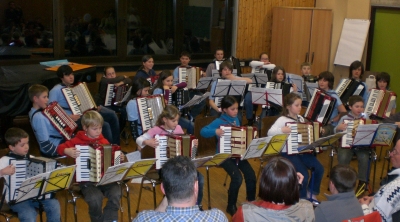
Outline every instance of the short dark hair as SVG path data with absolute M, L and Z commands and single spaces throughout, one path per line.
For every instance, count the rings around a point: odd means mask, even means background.
M 186 56 L 187 57 L 190 59 L 191 59 L 191 54 L 190 53 L 186 51 L 182 51 L 180 55 L 180 57 Z
M 229 61 L 225 61 L 221 63 L 218 72 L 219 70 L 220 77 L 222 74 L 222 70 L 225 68 L 227 68 L 231 70 L 232 73 L 233 71 L 233 64 Z
M 352 71 L 357 69 L 361 67 L 361 73 L 360 78 L 361 80 L 364 73 L 364 66 L 362 62 L 357 60 L 353 62 L 352 62 L 350 66 L 349 67 L 349 79 L 352 79 Z
M 19 128 L 13 127 L 7 130 L 5 134 L 5 140 L 8 145 L 14 146 L 18 144 L 23 138 L 28 138 L 29 136 L 25 131 Z
M 68 75 L 67 76 L 73 73 L 73 69 L 68 65 L 61 65 L 57 70 L 56 75 L 57 73 L 57 77 L 61 79 L 62 77 L 63 79 L 64 75 Z
M 348 100 L 348 104 L 349 106 L 353 106 L 355 103 L 360 102 L 364 103 L 364 101 L 362 97 L 358 95 L 354 95 L 350 96 Z
M 235 97 L 228 95 L 226 96 L 224 96 L 221 101 L 221 110 L 225 109 L 230 107 L 236 103 L 238 103 Z
M 328 80 L 328 85 L 329 89 L 333 89 L 334 81 L 334 76 L 331 72 L 327 71 L 323 71 L 325 72 L 320 73 L 317 81 L 321 80 L 322 79 L 326 80 L 327 82 Z
M 290 93 L 285 96 L 284 97 L 282 113 L 283 116 L 287 116 L 289 113 L 288 108 L 287 110 L 287 106 L 291 106 L 297 99 L 303 100 L 302 99 L 298 94 L 294 93 Z
M 178 156 L 171 158 L 163 165 L 162 170 L 162 182 L 168 202 L 169 203 L 173 203 L 177 201 L 188 200 L 194 193 L 194 185 L 197 180 L 197 173 L 196 168 L 194 164 L 189 157 L 183 156 Z
M 387 89 L 389 89 L 390 81 L 390 75 L 386 72 L 382 72 L 376 75 L 376 88 L 378 88 L 378 83 L 379 81 L 383 81 L 387 82 L 386 90 Z
M 217 52 L 218 51 L 222 51 L 224 54 L 224 49 L 221 47 L 217 47 L 215 51 L 214 52 L 214 56 Z
M 285 203 L 285 205 L 293 205 L 299 201 L 299 185 L 296 171 L 294 167 L 291 162 L 287 159 L 282 157 L 275 157 L 269 161 L 267 165 L 263 168 L 260 180 L 259 192 L 258 196 L 265 201 L 277 203 Z
M 33 102 L 33 97 L 39 97 L 42 93 L 47 92 L 48 92 L 48 88 L 45 86 L 37 84 L 33 84 L 35 85 L 30 86 L 28 90 L 29 99 Z
M 330 179 L 339 193 L 349 192 L 354 190 L 353 189 L 355 188 L 357 177 L 357 172 L 351 166 L 347 165 L 341 165 L 339 164 L 332 168 L 330 175 Z
M 302 68 L 306 66 L 310 67 L 311 69 L 311 63 L 307 62 L 303 62 L 301 65 L 301 69 Z
M 132 84 L 131 94 L 132 98 L 136 98 L 138 96 L 137 93 L 138 91 L 143 89 L 147 87 L 150 87 L 150 82 L 145 79 L 142 77 L 138 78 L 135 82 L 134 80 Z
M 271 81 L 277 81 L 277 77 L 276 76 L 279 70 L 282 70 L 284 77 L 282 81 L 283 82 L 285 82 L 286 78 L 286 72 L 284 68 L 285 67 L 279 66 L 277 66 L 273 69 L 271 77 Z

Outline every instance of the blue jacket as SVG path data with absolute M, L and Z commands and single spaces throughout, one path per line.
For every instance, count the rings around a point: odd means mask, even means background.
M 216 135 L 216 130 L 222 125 L 229 125 L 231 124 L 236 126 L 240 126 L 240 123 L 238 117 L 231 117 L 224 113 L 218 118 L 213 121 L 213 122 L 201 129 L 200 133 L 201 135 L 202 136 L 206 138 L 210 138 L 214 136 L 218 139 L 220 138 Z M 217 146 L 216 153 L 218 153 L 218 144 Z

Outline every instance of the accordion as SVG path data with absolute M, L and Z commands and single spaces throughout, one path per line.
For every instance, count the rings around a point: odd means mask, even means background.
M 164 98 L 163 95 L 151 95 L 153 96 L 141 97 L 136 98 L 137 102 L 138 110 L 142 127 L 143 131 L 145 131 L 155 126 L 159 115 L 161 114 L 165 106 Z
M 37 175 L 41 173 L 49 172 L 56 169 L 57 164 L 56 160 L 48 158 L 42 157 L 31 157 L 27 159 L 18 159 L 10 158 L 9 163 L 15 166 L 15 172 L 13 175 L 9 175 L 9 184 L 7 185 L 9 190 L 9 200 L 15 199 L 18 195 L 18 190 L 17 190 L 26 179 Z
M 76 149 L 80 151 L 80 155 L 75 159 L 76 163 L 76 182 L 99 182 L 102 177 L 107 170 L 110 166 L 119 165 L 121 161 L 121 151 L 120 146 L 116 145 L 96 144 L 90 145 L 75 145 Z
M 115 105 L 118 106 L 122 106 L 122 104 L 124 101 L 125 95 L 128 94 L 129 89 L 129 85 L 127 84 L 116 87 L 114 84 L 108 84 L 106 93 L 104 105 L 107 106 Z
M 173 94 L 170 90 L 166 90 L 164 91 L 165 95 L 164 94 L 165 98 L 168 98 L 168 104 L 171 104 L 179 108 L 181 106 L 185 105 L 190 100 L 189 97 L 189 91 L 186 89 L 177 89 Z
M 305 118 L 309 120 L 309 121 L 321 123 L 322 125 L 326 125 L 328 123 L 336 102 L 336 99 L 332 97 L 318 89 L 315 89 L 313 95 L 305 113 Z
M 282 89 L 282 92 L 283 96 L 284 96 L 290 93 L 290 90 L 292 86 L 292 84 L 275 82 L 267 82 L 267 83 L 265 87 L 265 88 L 276 89 Z
M 63 88 L 62 91 L 71 110 L 74 115 L 81 115 L 85 112 L 92 109 L 96 109 L 97 107 L 89 91 L 85 82 L 81 83 L 80 83 L 76 86 Z
M 218 146 L 219 153 L 228 153 L 232 154 L 237 157 L 243 155 L 253 139 L 257 136 L 257 131 L 256 127 L 248 126 L 239 126 L 241 127 L 235 126 L 223 125 L 219 127 L 225 132 L 220 138 Z
M 371 91 L 366 105 L 365 112 L 368 116 L 372 115 L 381 118 L 385 118 L 389 117 L 393 108 L 395 107 L 396 103 L 396 97 L 397 97 L 396 93 L 389 91 L 375 89 L 371 89 Z
M 77 127 L 77 125 L 56 101 L 55 101 L 51 103 L 41 112 L 49 119 L 50 122 L 55 128 L 66 140 L 70 140 L 72 135 Z
M 336 89 L 336 92 L 340 98 L 343 104 L 347 104 L 349 97 L 353 95 L 362 95 L 365 90 L 365 89 L 364 85 L 360 82 L 353 79 L 342 79 Z
M 178 70 L 178 81 L 179 83 L 183 82 L 187 83 L 187 88 L 190 89 L 195 89 L 197 86 L 197 82 L 199 81 L 200 77 L 200 72 L 201 72 L 199 67 L 189 67 L 187 68 L 183 67 L 179 67 Z
M 320 125 L 318 122 L 296 123 L 295 122 L 291 123 L 286 123 L 286 126 L 290 127 L 291 131 L 288 138 L 287 143 L 287 151 L 288 155 L 301 153 L 301 150 L 300 152 L 297 150 L 303 146 L 311 145 L 309 144 L 313 143 L 315 140 L 319 139 Z M 310 150 L 306 150 L 302 152 L 310 152 L 308 151 Z
M 341 143 L 341 147 L 346 148 L 351 148 L 357 129 L 359 125 L 370 124 L 376 124 L 377 122 L 376 120 L 372 120 L 366 119 L 360 118 L 362 119 L 352 120 L 344 120 L 344 123 L 348 123 L 345 133 L 347 134 L 343 135 Z

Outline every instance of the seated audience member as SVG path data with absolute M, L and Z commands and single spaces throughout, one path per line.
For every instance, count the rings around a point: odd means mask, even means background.
M 275 157 L 264 167 L 261 176 L 258 196 L 262 200 L 244 203 L 238 210 L 232 219 L 233 222 L 250 221 L 267 221 L 272 222 L 277 221 L 314 221 L 314 214 L 311 202 L 299 198 L 299 185 L 301 184 L 303 177 L 301 174 L 296 173 L 295 169 L 291 162 L 285 158 L 281 157 Z
M 374 211 L 378 211 L 382 217 L 382 221 L 388 222 L 392 222 L 392 215 L 400 210 L 400 168 L 400 140 L 395 140 L 397 141 L 395 146 L 390 152 L 390 160 L 394 169 L 387 174 L 390 176 L 396 176 L 396 178 L 384 185 L 380 187 L 376 194 L 372 197 L 367 196 L 360 199 L 359 201 L 362 205 L 363 210 L 365 215 Z
M 162 177 L 161 190 L 166 196 L 156 210 L 146 210 L 139 213 L 137 217 L 133 220 L 134 222 L 145 221 L 228 221 L 223 212 L 217 209 L 202 211 L 199 208 L 196 204 L 197 197 L 199 189 L 198 187 L 197 174 L 196 168 L 189 157 L 177 156 L 178 157 L 171 158 L 162 166 Z
M 363 212 L 358 200 L 355 195 L 354 190 L 356 184 L 357 174 L 355 170 L 351 166 L 345 165 L 337 165 L 332 168 L 330 175 L 329 189 L 332 195 L 326 196 L 328 200 L 321 203 L 315 210 L 315 217 L 316 221 L 321 222 L 327 221 L 332 222 L 340 222 L 347 219 L 363 216 Z

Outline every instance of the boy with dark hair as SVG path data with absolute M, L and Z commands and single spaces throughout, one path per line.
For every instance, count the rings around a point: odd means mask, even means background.
M 23 130 L 19 128 L 11 128 L 6 131 L 5 135 L 5 139 L 9 149 L 10 149 L 10 153 L 0 159 L 0 176 L 4 177 L 7 185 L 11 183 L 9 175 L 15 174 L 15 166 L 10 165 L 10 159 L 22 159 L 27 158 L 28 153 L 29 149 L 29 137 L 27 133 Z M 15 204 L 10 204 L 10 209 L 18 214 L 18 219 L 22 222 L 36 222 L 37 210 L 41 204 L 46 213 L 47 221 L 56 222 L 60 222 L 60 206 L 58 200 L 52 198 L 50 199 L 43 199 L 35 200 L 31 199 Z M 10 202 L 9 196 L 10 197 L 9 191 L 6 186 L 4 189 L 5 193 L 3 196 L 7 202 Z
M 67 114 L 77 123 L 79 128 L 81 128 L 80 120 L 81 116 L 79 115 L 73 115 L 71 110 L 65 97 L 62 92 L 62 88 L 71 86 L 74 82 L 74 76 L 72 68 L 68 65 L 63 65 L 58 68 L 56 75 L 61 79 L 62 83 L 56 85 L 50 90 L 49 95 L 49 102 L 57 101 Z M 105 138 L 113 144 L 120 144 L 120 136 L 119 129 L 120 131 L 118 118 L 115 112 L 102 106 L 98 106 L 97 111 L 101 114 L 104 119 L 103 131 L 102 132 Z
M 337 165 L 331 169 L 330 177 L 329 188 L 332 195 L 326 197 L 328 200 L 321 203 L 315 210 L 315 217 L 316 221 L 321 222 L 327 221 L 332 222 L 340 222 L 347 219 L 363 216 L 363 212 L 360 204 L 358 200 L 355 195 L 354 190 L 356 183 L 357 177 L 357 173 L 351 166 L 347 165 Z
M 42 109 L 46 108 L 48 104 L 48 88 L 42 85 L 35 84 L 28 89 L 28 93 L 29 97 L 32 102 L 32 107 L 29 113 L 30 122 L 36 138 L 39 144 L 40 152 L 43 156 L 50 157 L 58 156 L 56 151 L 58 145 L 63 142 L 63 137 L 51 123 L 49 119 L 42 113 Z
M 212 70 L 215 70 L 219 68 L 216 65 L 217 61 L 218 63 L 222 63 L 224 60 L 224 50 L 221 48 L 217 48 L 215 51 L 214 57 L 215 57 L 213 62 L 209 64 L 206 70 L 206 76 L 208 77 L 212 77 Z

